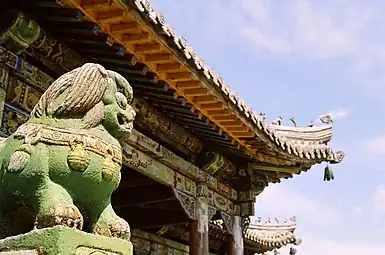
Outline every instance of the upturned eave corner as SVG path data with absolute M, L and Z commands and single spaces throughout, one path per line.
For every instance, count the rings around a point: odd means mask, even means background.
M 288 219 L 281 220 L 277 218 L 272 219 L 270 217 L 263 220 L 260 216 L 256 220 L 250 223 L 246 232 L 245 233 L 245 237 L 264 246 L 270 247 L 271 250 L 278 249 L 283 246 L 289 244 L 298 245 L 302 243 L 302 240 L 296 236 L 295 231 L 297 226 L 295 216 Z

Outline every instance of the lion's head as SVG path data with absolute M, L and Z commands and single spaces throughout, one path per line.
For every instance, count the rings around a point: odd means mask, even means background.
M 69 127 L 85 129 L 94 128 L 101 125 L 113 136 L 118 139 L 126 136 L 131 133 L 133 126 L 133 122 L 136 114 L 134 110 L 130 105 L 133 98 L 133 91 L 130 85 L 126 79 L 118 73 L 104 69 L 104 67 L 98 64 L 88 63 L 80 67 L 75 69 L 61 76 L 46 90 L 33 110 L 31 114 L 31 119 L 54 119 L 57 121 L 68 122 Z

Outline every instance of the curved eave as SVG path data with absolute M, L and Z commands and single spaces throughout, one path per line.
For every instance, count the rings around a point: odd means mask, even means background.
M 245 237 L 264 246 L 269 247 L 272 249 L 279 248 L 285 245 L 292 244 L 298 244 L 299 240 L 294 233 L 296 228 L 296 224 L 295 220 L 290 220 L 290 221 L 270 223 L 270 219 L 268 222 L 262 223 L 261 221 L 250 223 L 249 227 L 246 232 Z
M 301 141 L 310 141 L 318 143 L 322 143 L 327 144 L 331 140 L 332 136 L 332 130 L 333 126 L 330 124 L 320 126 L 308 127 L 293 127 L 281 125 L 270 124 L 267 126 L 269 130 L 273 130 L 276 134 L 289 139 Z
M 205 64 L 202 58 L 198 57 L 192 48 L 183 37 L 176 35 L 175 30 L 165 23 L 164 18 L 161 14 L 153 10 L 150 3 L 146 0 L 106 1 L 97 4 L 92 1 L 61 0 L 66 6 L 80 10 L 88 20 L 98 25 L 103 33 L 108 35 L 108 43 L 122 45 L 123 54 L 131 54 L 140 62 L 148 65 L 148 71 L 154 74 L 156 78 L 165 82 L 175 91 L 176 96 L 188 102 L 194 110 L 205 117 L 231 138 L 231 143 L 242 150 L 245 154 L 254 158 L 259 161 L 277 165 L 304 165 L 309 166 L 324 161 L 336 163 L 340 161 L 342 153 L 335 153 L 330 148 L 317 144 L 303 144 L 283 136 L 277 131 L 266 124 L 262 116 L 253 111 L 243 100 L 235 95 L 223 81 L 224 80 Z
M 251 223 L 245 233 L 244 238 L 263 248 L 261 248 L 265 251 L 270 251 L 268 250 L 278 249 L 286 245 L 293 244 L 298 245 L 301 241 L 294 233 L 296 226 L 296 222 L 292 220 L 289 221 L 280 223 L 281 222 L 273 223 L 261 223 L 261 221 L 257 222 Z M 210 227 L 215 227 L 224 231 L 223 224 L 222 220 L 215 220 L 210 222 Z
M 297 242 L 297 238 L 294 233 L 293 233 L 289 231 L 263 231 L 251 230 L 247 230 L 245 237 L 248 239 L 253 241 L 263 246 L 272 248 L 273 249 L 281 248 L 283 246 L 291 244 L 296 244 Z

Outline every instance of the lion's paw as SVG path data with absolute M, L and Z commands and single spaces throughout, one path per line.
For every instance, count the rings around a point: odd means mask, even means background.
M 49 211 L 49 215 L 46 215 L 37 220 L 37 228 L 45 227 L 58 226 L 64 226 L 77 229 L 82 230 L 83 226 L 83 217 L 78 209 L 75 205 L 62 203 L 54 206 Z
M 109 224 L 109 228 L 112 236 L 118 238 L 126 240 L 130 240 L 131 234 L 129 225 L 124 219 L 120 218 L 111 224 Z
M 104 223 L 99 223 L 95 226 L 94 231 L 95 234 L 97 234 L 105 236 L 118 238 L 126 240 L 130 240 L 131 234 L 129 224 L 123 219 L 118 217 L 117 219 L 108 224 Z

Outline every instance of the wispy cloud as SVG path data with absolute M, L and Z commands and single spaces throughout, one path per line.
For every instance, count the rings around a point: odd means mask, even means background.
M 352 113 L 349 110 L 345 109 L 338 109 L 336 110 L 335 110 L 330 113 L 329 113 L 334 120 L 337 119 L 342 119 L 347 117 Z
M 312 237 L 311 233 L 308 233 L 308 235 L 305 235 L 302 244 L 295 248 L 298 250 L 298 254 L 324 255 L 337 255 L 346 254 L 351 255 L 374 254 L 383 254 L 384 248 L 385 250 L 385 245 L 378 244 L 374 244 L 363 242 L 344 242 L 342 243 L 327 239 L 327 238 L 323 239 Z M 281 254 L 289 254 L 288 249 L 290 248 L 286 247 L 281 250 Z
M 286 217 L 295 216 L 300 219 L 305 218 L 314 224 L 320 225 L 323 224 L 332 224 L 338 221 L 340 215 L 338 213 L 333 207 L 324 204 L 320 201 L 315 200 L 311 195 L 300 192 L 294 189 L 291 189 L 278 184 L 276 184 L 266 188 L 264 192 L 257 197 L 256 202 L 256 208 L 263 208 L 265 213 L 272 216 L 275 215 L 281 217 Z
M 385 154 L 385 135 L 381 135 L 381 136 L 370 139 L 365 142 L 364 141 L 363 148 L 364 150 L 369 153 L 374 154 L 381 155 Z
M 373 206 L 376 211 L 383 213 L 385 213 L 385 186 L 381 185 L 379 186 L 378 186 L 372 198 Z
M 305 232 L 301 222 L 308 221 L 313 225 L 331 226 L 326 228 L 333 229 L 337 221 L 342 221 L 344 217 L 349 217 L 341 214 L 339 210 L 331 204 L 324 204 L 309 194 L 304 193 L 297 190 L 280 185 L 273 185 L 265 190 L 256 200 L 256 211 L 258 212 L 263 208 L 264 213 L 275 215 L 296 215 L 299 220 L 299 225 L 296 234 L 303 239 L 303 243 L 296 248 L 300 254 L 325 255 L 323 254 L 334 255 L 347 254 L 351 255 L 374 254 L 381 254 L 385 248 L 385 245 L 370 243 L 366 240 L 338 241 L 328 238 L 328 234 L 322 236 L 318 236 L 308 228 Z M 375 194 L 372 199 L 374 205 L 378 211 L 385 212 L 385 187 L 380 185 L 377 189 Z M 352 209 L 352 213 L 359 217 L 363 212 L 362 206 L 356 206 Z M 280 250 L 282 254 L 289 254 L 289 247 L 285 247 Z M 336 200 L 337 204 L 344 205 L 344 201 Z
M 177 0 L 153 0 L 155 4 L 173 12 L 174 24 L 183 23 L 193 30 L 189 33 L 197 36 L 189 39 L 199 47 L 196 42 L 204 38 L 206 47 L 211 47 L 214 51 L 221 45 L 239 46 L 260 55 L 267 55 L 281 59 L 288 59 L 295 62 L 311 61 L 332 72 L 341 74 L 352 83 L 356 83 L 370 87 L 376 88 L 385 81 L 385 31 L 381 28 L 385 21 L 385 5 L 378 1 L 342 0 L 331 1 L 313 0 L 282 1 L 276 0 L 246 0 L 232 1 L 228 0 L 194 1 L 181 1 L 184 3 L 179 5 Z

